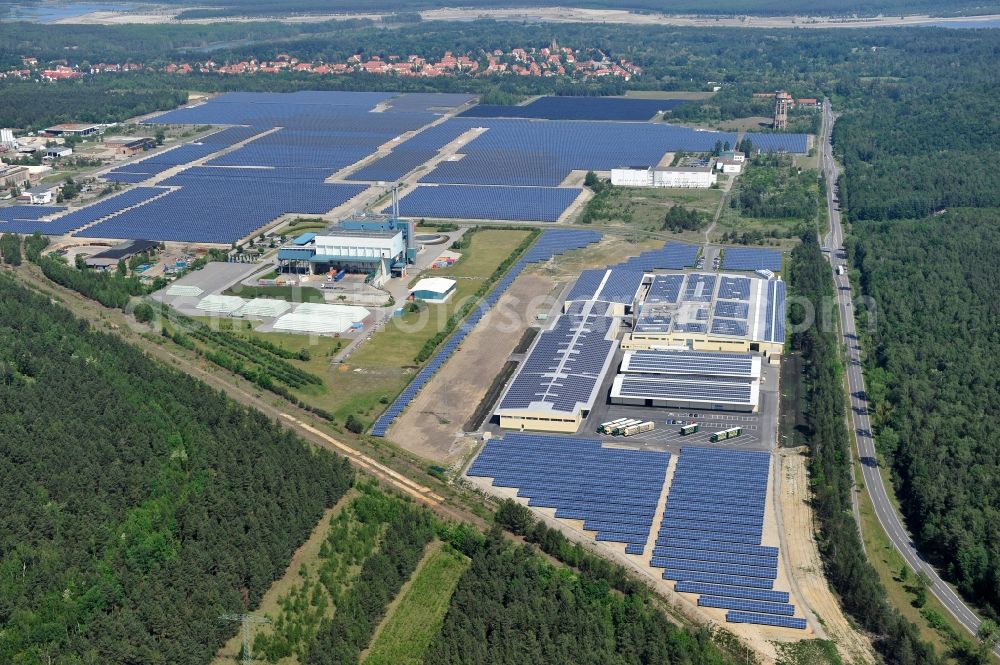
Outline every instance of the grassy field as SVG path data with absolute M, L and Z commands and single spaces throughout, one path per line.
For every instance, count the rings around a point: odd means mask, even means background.
M 379 628 L 363 663 L 367 665 L 419 665 L 434 637 L 440 628 L 452 594 L 458 582 L 470 563 L 468 559 L 459 553 L 445 550 L 438 541 L 431 546 L 409 582 Z
M 778 653 L 777 665 L 842 665 L 843 662 L 839 655 L 835 644 L 828 640 L 804 640 L 788 643 L 775 642 Z
M 710 216 L 714 214 L 723 195 L 723 191 L 719 189 L 632 188 L 613 187 L 600 196 L 593 199 L 586 206 L 585 211 L 590 211 L 593 219 L 592 225 L 603 225 L 652 232 L 662 232 L 665 214 L 672 207 L 678 205 L 703 212 Z M 691 237 L 700 236 L 700 232 L 693 232 Z M 687 234 L 677 234 L 679 238 Z M 582 212 L 577 221 L 583 217 Z
M 305 370 L 326 377 L 326 386 L 322 390 L 311 387 L 300 393 L 305 401 L 331 412 L 340 421 L 353 414 L 368 425 L 405 386 L 418 368 L 415 358 L 425 342 L 445 326 L 446 321 L 461 305 L 464 300 L 474 294 L 502 262 L 512 254 L 530 232 L 526 230 L 483 230 L 473 235 L 470 246 L 463 253 L 462 259 L 449 268 L 431 271 L 433 275 L 457 280 L 456 293 L 445 305 L 427 305 L 420 313 L 409 313 L 395 318 L 352 353 L 345 363 L 330 366 L 330 356 L 346 341 L 327 337 L 310 338 L 300 335 L 254 334 L 293 351 L 307 346 L 312 356 L 309 361 L 289 361 Z
M 720 242 L 723 235 L 729 232 L 744 233 L 758 231 L 766 236 L 774 232 L 779 237 L 766 237 L 766 245 L 788 248 L 792 247 L 798 243 L 796 231 L 805 224 L 802 220 L 793 218 L 783 219 L 767 219 L 753 218 L 742 215 L 727 204 L 723 210 L 710 238 L 711 242 Z M 792 237 L 780 237 L 790 235 Z

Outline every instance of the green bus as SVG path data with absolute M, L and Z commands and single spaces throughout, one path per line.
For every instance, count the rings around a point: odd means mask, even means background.
M 731 428 L 714 433 L 710 438 L 710 442 L 717 442 L 726 440 L 740 436 L 743 433 L 742 428 L 738 427 Z
M 680 434 L 683 436 L 689 435 L 698 432 L 700 429 L 700 425 L 697 423 L 692 423 L 682 426 L 680 429 Z

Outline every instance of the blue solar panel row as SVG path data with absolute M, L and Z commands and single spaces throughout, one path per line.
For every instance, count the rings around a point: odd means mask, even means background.
M 636 270 L 649 271 L 660 269 L 682 269 L 694 266 L 700 249 L 697 245 L 693 245 L 681 243 L 667 242 L 661 249 L 642 252 L 639 256 L 630 258 L 617 266 Z
M 461 113 L 459 117 L 496 118 L 526 118 L 558 120 L 648 121 L 658 114 L 684 103 L 684 100 L 661 100 L 613 97 L 543 96 L 526 105 L 477 105 Z
M 701 595 L 698 600 L 698 606 L 722 609 L 744 611 L 783 616 L 792 616 L 795 612 L 794 606 L 790 604 L 714 596 Z
M 799 629 L 805 629 L 807 626 L 806 620 L 800 618 L 769 615 L 750 612 L 736 611 L 728 611 L 726 617 L 726 621 L 734 623 L 747 623 Z
M 773 590 L 773 583 L 777 575 L 778 548 L 760 545 L 770 462 L 770 454 L 762 451 L 739 451 L 716 448 L 683 447 L 670 486 L 666 507 L 650 565 L 664 568 L 663 578 L 677 581 L 675 589 L 680 592 L 699 594 L 699 606 L 790 618 L 795 612 L 786 592 Z
M 490 439 L 468 471 L 468 476 L 491 477 L 495 486 L 517 487 L 519 496 L 530 497 L 529 505 L 556 509 L 556 517 L 583 520 L 585 529 L 597 532 L 596 540 L 624 542 L 631 553 L 642 553 L 651 528 L 670 458 L 670 453 L 608 448 L 604 448 L 598 440 L 578 438 L 508 433 L 501 439 Z M 539 487 L 538 468 L 544 468 L 546 473 L 545 486 Z
M 446 341 L 441 349 L 437 351 L 427 365 L 419 371 L 412 381 L 377 420 L 372 429 L 372 434 L 376 436 L 384 436 L 395 419 L 458 347 L 465 337 L 496 303 L 525 267 L 530 264 L 548 260 L 553 257 L 597 242 L 602 238 L 599 232 L 564 229 L 545 230 L 533 245 L 499 282 L 462 324 L 453 336 Z
M 721 132 L 697 131 L 665 124 L 629 123 L 590 121 L 456 118 L 448 121 L 468 128 L 483 127 L 487 130 L 462 148 L 463 159 L 442 162 L 420 181 L 447 184 L 503 185 L 514 186 L 557 186 L 574 170 L 609 170 L 624 164 L 657 164 L 666 152 L 679 151 L 710 152 L 717 141 L 735 143 L 735 135 Z
M 393 148 L 390 154 L 377 160 L 348 176 L 348 180 L 379 181 L 396 181 L 436 156 L 440 149 L 457 138 L 467 130 L 464 125 L 444 122 L 426 129 Z
M 787 603 L 789 599 L 789 592 L 747 588 L 695 582 L 680 581 L 675 583 L 675 591 L 686 593 L 705 594 L 720 597 L 742 598 L 742 599 L 780 603 Z
M 249 235 L 287 212 L 307 214 L 323 214 L 347 201 L 368 188 L 364 184 L 324 184 L 300 180 L 268 180 L 264 179 L 187 177 L 182 174 L 170 179 L 170 183 L 181 184 L 180 188 L 144 205 L 125 211 L 76 234 L 82 237 L 116 238 L 219 243 L 228 243 Z
M 785 342 L 785 321 L 786 311 L 785 307 L 786 293 L 786 286 L 784 281 L 776 280 L 767 281 L 766 297 L 767 301 L 764 310 L 765 315 L 763 340 L 781 343 Z
M 779 273 L 782 269 L 782 253 L 778 250 L 754 248 L 734 248 L 725 248 L 721 268 L 725 270 L 750 271 L 765 269 Z
M 750 297 L 751 282 L 749 278 L 723 275 L 719 278 L 718 298 L 722 300 L 728 300 L 749 301 Z
M 807 152 L 808 134 L 753 133 L 748 132 L 744 134 L 744 138 L 752 143 L 754 151 L 759 150 L 763 152 L 780 152 L 799 153 L 803 154 Z
M 599 290 L 607 272 L 605 269 L 588 269 L 581 272 L 580 275 L 572 288 L 566 298 L 567 302 L 578 300 L 589 300 L 594 298 L 597 294 Z
M 62 206 L 28 205 L 12 205 L 6 207 L 0 208 L 0 221 L 7 222 L 11 222 L 18 221 L 22 222 L 29 221 L 34 221 L 46 216 L 52 215 L 67 209 Z
M 555 222 L 580 194 L 580 188 L 479 186 L 451 185 L 424 186 L 416 187 L 400 200 L 399 209 L 401 217 L 420 218 L 473 219 Z
M 13 223 L 11 227 L 0 225 L 0 230 L 8 230 L 20 233 L 32 233 L 37 232 L 48 235 L 62 235 L 103 218 L 120 213 L 127 208 L 138 206 L 166 193 L 169 189 L 158 187 L 138 187 L 104 199 L 85 207 L 73 211 L 49 221 L 21 221 Z

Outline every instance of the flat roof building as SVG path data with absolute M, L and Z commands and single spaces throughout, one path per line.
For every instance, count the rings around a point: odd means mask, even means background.
M 720 273 L 666 273 L 647 276 L 648 286 L 645 296 L 632 319 L 632 327 L 620 344 L 625 350 L 685 348 L 690 350 L 732 352 L 758 352 L 768 356 L 779 356 L 782 352 L 785 339 L 785 282 L 778 280 L 766 280 L 755 277 Z
M 616 186 L 635 187 L 705 188 L 709 188 L 718 181 L 711 165 L 702 166 L 652 167 L 623 167 L 611 169 L 611 184 Z
M 503 393 L 496 411 L 501 428 L 508 429 L 575 433 L 593 408 L 600 394 L 601 383 L 613 360 L 620 320 L 608 315 L 608 306 L 602 302 L 581 302 L 572 312 L 557 317 L 551 327 L 538 335 L 514 378 Z
M 77 123 L 63 123 L 45 129 L 44 131 L 47 135 L 54 136 L 78 136 L 83 137 L 95 134 L 101 129 L 101 125 L 97 124 Z
M 416 283 L 411 290 L 410 297 L 415 300 L 421 300 L 429 303 L 438 304 L 446 302 L 452 296 L 455 291 L 457 283 L 455 280 L 441 277 L 432 277 L 430 278 L 423 278 Z

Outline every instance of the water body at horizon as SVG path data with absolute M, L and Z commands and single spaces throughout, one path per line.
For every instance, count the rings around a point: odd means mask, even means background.
M 990 18 L 992 19 L 978 20 L 944 21 L 922 24 L 921 25 L 925 27 L 940 27 L 958 29 L 993 29 L 1000 28 L 1000 18 Z
M 47 24 L 65 19 L 78 17 L 92 12 L 105 11 L 132 11 L 140 7 L 140 5 L 124 3 L 100 2 L 73 2 L 71 3 L 59 3 L 15 4 L 9 5 L 9 13 L 4 17 L 8 20 Z

